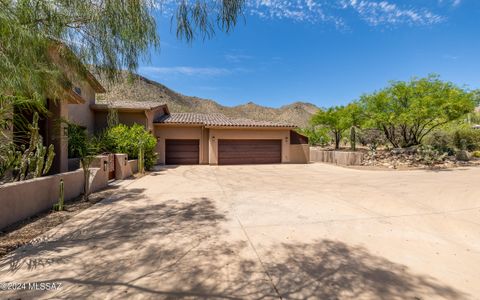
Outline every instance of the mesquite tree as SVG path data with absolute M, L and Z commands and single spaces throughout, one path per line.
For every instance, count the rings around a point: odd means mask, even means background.
M 335 149 L 339 149 L 341 139 L 344 131 L 348 128 L 348 124 L 345 120 L 345 107 L 341 106 L 337 106 L 326 109 L 321 109 L 314 114 L 311 119 L 312 126 L 319 126 L 328 129 L 332 135 L 334 139 L 335 143 Z
M 395 147 L 408 147 L 420 144 L 426 135 L 436 128 L 460 118 L 468 113 L 473 111 L 474 107 L 473 95 L 452 83 L 442 81 L 436 76 L 432 75 L 425 78 L 415 79 L 408 82 L 399 81 L 391 83 L 389 87 L 369 95 L 361 96 L 360 104 L 365 112 L 370 126 L 375 127 L 383 131 L 388 141 Z

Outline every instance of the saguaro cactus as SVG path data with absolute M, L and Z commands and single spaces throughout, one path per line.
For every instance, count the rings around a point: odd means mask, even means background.
M 64 207 L 64 183 L 63 179 L 60 180 L 59 189 L 59 197 L 58 202 L 54 205 L 53 209 L 57 211 L 63 211 Z

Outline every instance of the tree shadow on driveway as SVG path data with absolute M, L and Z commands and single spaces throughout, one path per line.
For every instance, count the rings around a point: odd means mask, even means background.
M 0 281 L 43 282 L 63 282 L 63 289 L 55 291 L 24 291 L 6 295 L 23 299 L 36 298 L 98 298 L 211 299 L 354 299 L 364 298 L 385 299 L 428 299 L 432 298 L 461 299 L 468 296 L 453 288 L 443 285 L 433 278 L 412 273 L 406 267 L 369 253 L 366 249 L 331 240 L 320 240 L 310 243 L 295 243 L 277 244 L 263 255 L 261 263 L 245 237 L 239 238 L 232 237 L 232 227 L 223 226 L 231 221 L 225 212 L 220 211 L 213 200 L 205 197 L 182 200 L 172 199 L 160 202 L 146 197 L 140 189 L 118 192 L 115 197 L 87 210 L 40 240 L 21 248 L 0 260 Z

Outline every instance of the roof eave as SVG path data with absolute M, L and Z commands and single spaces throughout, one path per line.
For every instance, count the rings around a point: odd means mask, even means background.
M 222 129 L 278 129 L 276 130 L 285 129 L 294 129 L 298 127 L 294 126 L 269 126 L 241 125 L 206 125 L 205 128 Z
M 67 94 L 67 100 L 69 104 L 81 104 L 85 103 L 85 100 L 79 95 L 72 90 L 69 90 Z
M 106 90 L 96 78 L 90 71 L 86 70 L 87 73 L 86 78 L 89 83 L 92 87 L 96 93 L 106 93 Z

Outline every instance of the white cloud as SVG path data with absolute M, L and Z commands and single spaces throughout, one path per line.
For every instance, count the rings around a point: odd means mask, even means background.
M 361 18 L 371 25 L 375 26 L 384 24 L 391 25 L 405 24 L 414 25 L 430 25 L 442 22 L 444 18 L 424 8 L 403 8 L 393 3 L 386 1 L 380 1 L 350 0 L 348 1 L 344 1 L 344 6 L 346 9 L 351 8 L 359 14 Z
M 425 8 L 405 7 L 401 6 L 389 1 L 357 0 L 340 0 L 336 1 L 322 0 L 299 0 L 295 1 L 275 0 L 249 0 L 247 3 L 247 12 L 265 18 L 291 19 L 296 21 L 323 22 L 333 23 L 337 27 L 345 27 L 347 23 L 345 19 L 342 15 L 349 12 L 354 12 L 363 20 L 372 26 L 376 26 L 384 24 L 389 25 L 398 25 L 402 24 L 415 25 L 430 25 L 442 22 L 444 18 L 432 12 Z M 461 0 L 453 0 L 456 2 Z
M 227 61 L 235 63 L 239 63 L 243 61 L 252 59 L 253 57 L 248 55 L 231 53 L 224 55 L 224 56 Z
M 439 4 L 443 4 L 447 3 L 445 4 L 450 5 L 454 7 L 455 7 L 461 4 L 462 0 L 438 0 L 438 1 Z
M 446 18 L 437 12 L 447 4 L 450 6 L 458 6 L 463 0 L 435 0 L 428 5 L 419 1 L 411 1 L 411 4 L 405 4 L 405 1 L 393 0 L 246 0 L 245 7 L 245 15 L 253 15 L 267 19 L 281 19 L 292 20 L 298 22 L 321 23 L 333 24 L 336 28 L 349 28 L 348 24 L 355 15 L 361 20 L 372 26 L 397 26 L 401 25 L 420 26 L 431 25 L 443 22 Z M 163 12 L 170 16 L 175 11 L 173 8 L 176 4 L 176 0 L 162 0 L 163 4 Z

